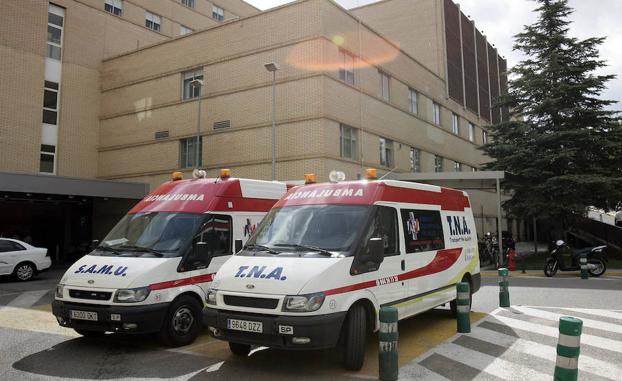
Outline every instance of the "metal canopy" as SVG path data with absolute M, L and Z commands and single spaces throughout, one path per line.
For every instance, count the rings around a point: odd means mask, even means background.
M 65 195 L 117 198 L 130 199 L 140 199 L 149 193 L 149 184 L 140 183 L 118 182 L 105 180 L 87 179 L 49 175 L 41 175 L 33 174 L 0 172 L 0 192 L 12 192 Z
M 503 257 L 503 253 L 501 222 L 501 198 L 500 181 L 504 179 L 506 175 L 504 171 L 477 171 L 475 172 L 439 172 L 417 173 L 389 173 L 386 178 L 398 180 L 424 183 L 463 190 L 495 190 L 497 195 L 497 219 L 498 239 L 500 262 Z

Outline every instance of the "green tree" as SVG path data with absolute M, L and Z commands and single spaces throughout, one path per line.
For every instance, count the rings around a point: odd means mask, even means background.
M 493 140 L 482 148 L 493 160 L 487 165 L 487 169 L 508 171 L 510 176 L 504 183 L 504 188 L 513 192 L 513 197 L 503 205 L 510 214 L 519 217 L 536 217 L 554 222 L 558 226 L 570 216 L 583 214 L 588 206 L 610 207 L 622 198 L 622 126 L 616 118 L 617 112 L 609 110 L 614 101 L 602 99 L 600 94 L 614 75 L 597 75 L 596 71 L 607 64 L 599 58 L 598 48 L 605 38 L 591 38 L 580 40 L 569 36 L 569 15 L 573 12 L 565 0 L 537 0 L 539 17 L 533 25 L 526 26 L 523 32 L 515 36 L 514 50 L 520 50 L 526 58 L 510 70 L 509 93 L 499 99 L 498 105 L 509 108 L 511 120 L 491 126 Z

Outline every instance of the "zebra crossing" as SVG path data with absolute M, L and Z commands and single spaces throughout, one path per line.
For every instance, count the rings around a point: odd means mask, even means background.
M 416 358 L 400 368 L 400 380 L 416 379 L 453 381 L 472 380 L 552 380 L 556 357 L 556 346 L 558 338 L 558 321 L 561 316 L 573 316 L 583 320 L 583 333 L 581 337 L 581 353 L 579 359 L 579 379 L 590 380 L 607 380 L 622 381 L 622 311 L 576 308 L 515 306 L 508 308 L 500 308 L 494 311 L 489 316 L 474 324 L 470 334 L 457 334 L 440 345 Z
M 54 290 L 49 290 L 41 290 L 17 292 L 0 292 L 0 308 L 4 306 L 8 307 L 23 308 L 32 308 L 51 304 L 54 298 Z

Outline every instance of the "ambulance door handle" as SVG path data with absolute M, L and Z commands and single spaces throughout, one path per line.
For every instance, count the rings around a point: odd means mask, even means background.
M 403 258 L 401 261 L 401 270 L 404 271 L 405 271 L 405 261 Z

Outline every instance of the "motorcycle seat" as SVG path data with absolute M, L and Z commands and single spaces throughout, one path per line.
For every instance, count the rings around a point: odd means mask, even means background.
M 583 254 L 588 255 L 590 254 L 593 248 L 591 246 L 590 248 L 586 248 L 577 250 L 574 250 L 572 254 L 575 257 L 579 257 Z

